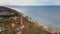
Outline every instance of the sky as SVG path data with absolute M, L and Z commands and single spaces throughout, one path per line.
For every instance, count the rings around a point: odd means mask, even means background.
M 23 5 L 21 6 L 29 5 L 33 5 L 33 6 L 37 5 L 41 6 L 39 5 L 60 5 L 60 0 L 8 0 L 10 1 L 6 0 L 0 0 L 0 5 L 21 5 L 19 6 Z
M 33 20 L 38 21 L 38 22 L 43 24 L 44 25 L 57 29 L 59 32 L 60 30 L 60 6 L 7 6 L 10 8 L 17 10 L 19 12 L 23 13 L 23 14 L 28 16 L 32 18 Z

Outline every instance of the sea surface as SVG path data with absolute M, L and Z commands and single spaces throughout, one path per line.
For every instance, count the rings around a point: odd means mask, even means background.
M 38 21 L 38 22 L 50 27 L 54 28 L 58 31 L 60 31 L 60 6 L 5 6 L 16 10 L 17 10 L 17 11 L 22 13 L 27 16 L 31 17 L 33 20 Z

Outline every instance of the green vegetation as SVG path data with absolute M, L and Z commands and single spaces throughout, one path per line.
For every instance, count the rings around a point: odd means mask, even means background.
M 48 32 L 43 29 L 41 28 L 43 27 L 39 27 L 36 23 L 33 23 L 27 20 L 27 18 L 23 17 L 23 20 L 25 27 L 23 30 L 23 34 L 52 34 Z M 4 18 L 2 23 L 0 19 L 0 27 L 5 27 L 6 29 L 6 31 L 2 32 L 0 32 L 0 34 L 4 34 L 2 33 L 7 34 L 11 34 L 15 33 L 13 29 L 11 27 L 11 20 L 5 18 L 5 20 Z

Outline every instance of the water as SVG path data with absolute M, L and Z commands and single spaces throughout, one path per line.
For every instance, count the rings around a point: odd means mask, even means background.
M 45 24 L 43 25 L 47 25 L 47 26 L 55 28 L 60 31 L 60 22 L 59 24 L 60 20 L 60 6 L 7 6 L 14 9 L 19 10 L 19 12 L 23 13 L 23 14 L 28 16 L 32 18 L 37 21 L 40 21 L 38 22 Z M 52 25 L 53 26 L 51 26 L 51 25 Z

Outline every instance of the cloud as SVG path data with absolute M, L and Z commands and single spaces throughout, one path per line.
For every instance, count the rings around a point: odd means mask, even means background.
M 34 0 L 0 0 L 0 5 L 29 5 L 34 3 L 36 1 Z
M 50 0 L 48 0 L 39 0 L 42 2 L 46 2 Z
M 60 0 L 36 0 L 36 5 L 60 5 Z
M 28 5 L 40 5 L 38 6 L 43 5 L 60 5 L 60 0 L 0 0 L 0 5 L 21 5 L 19 6 L 23 5 L 21 6 Z

